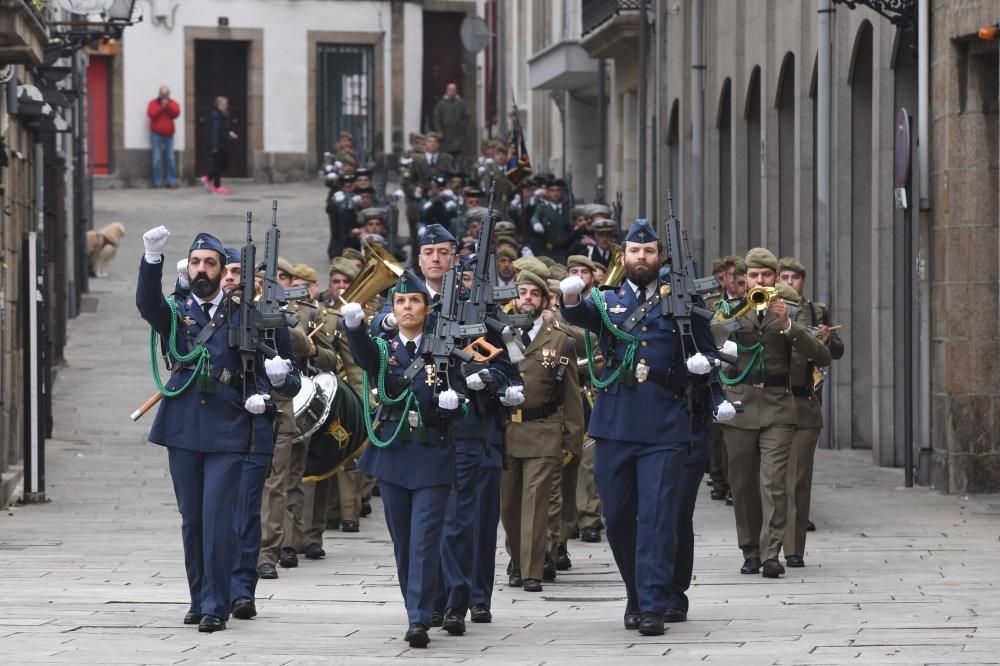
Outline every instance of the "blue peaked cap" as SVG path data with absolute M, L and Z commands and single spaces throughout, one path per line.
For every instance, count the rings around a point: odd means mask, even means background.
M 424 282 L 411 271 L 407 268 L 399 278 L 390 295 L 390 301 L 393 294 L 423 293 L 429 297 L 429 292 Z
M 241 251 L 234 248 L 225 247 L 226 264 L 240 263 L 241 259 Z
M 420 238 L 419 245 L 422 246 L 445 242 L 457 243 L 455 237 L 446 229 L 442 225 L 435 223 L 427 226 L 423 234 Z
M 226 255 L 226 248 L 219 239 L 212 235 L 207 233 L 199 233 L 194 240 L 190 248 L 189 253 L 198 250 L 213 250 L 223 255 Z
M 627 234 L 624 240 L 628 242 L 645 243 L 659 240 L 658 236 L 655 231 L 646 219 L 639 218 L 634 221 Z

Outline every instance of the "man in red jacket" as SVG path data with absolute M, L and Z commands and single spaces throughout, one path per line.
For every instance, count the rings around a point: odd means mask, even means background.
M 166 187 L 173 189 L 177 187 L 176 183 L 175 160 L 173 141 L 175 130 L 174 120 L 180 115 L 180 108 L 177 102 L 170 98 L 170 89 L 166 86 L 161 86 L 158 97 L 150 101 L 147 108 L 147 113 L 150 120 L 153 178 L 153 186 L 158 189 L 164 185 L 164 180 L 161 171 L 161 162 L 165 156 L 166 172 Z

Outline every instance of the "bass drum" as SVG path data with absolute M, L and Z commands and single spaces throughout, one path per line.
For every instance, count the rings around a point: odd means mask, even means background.
M 310 439 L 305 469 L 302 478 L 303 482 L 318 482 L 329 478 L 359 457 L 368 441 L 363 413 L 363 405 L 359 396 L 345 381 L 328 372 L 313 378 L 329 400 L 328 414 L 320 427 L 315 430 Z
M 309 441 L 310 437 L 319 429 L 328 418 L 331 407 L 331 397 L 336 388 L 336 377 L 329 373 L 322 373 L 311 378 L 302 376 L 300 389 L 293 398 L 292 402 L 298 433 L 293 442 Z

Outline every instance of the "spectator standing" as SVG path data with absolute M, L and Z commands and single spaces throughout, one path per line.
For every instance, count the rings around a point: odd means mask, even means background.
M 176 180 L 175 157 L 173 143 L 175 128 L 174 120 L 180 116 L 180 108 L 178 103 L 170 97 L 170 89 L 166 86 L 161 86 L 157 97 L 149 102 L 147 109 L 147 114 L 150 122 L 153 180 L 153 188 L 159 188 L 165 186 L 172 189 L 177 187 Z M 164 164 L 166 169 L 165 180 L 163 172 Z
M 230 141 L 238 139 L 238 135 L 232 128 L 232 120 L 228 110 L 228 99 L 223 96 L 218 96 L 215 102 L 215 107 L 209 115 L 208 120 L 209 143 L 211 151 L 212 160 L 209 173 L 201 178 L 203 185 L 214 193 L 219 194 L 228 194 L 231 192 L 221 184 L 221 177 L 229 164 L 230 156 L 229 147 Z
M 436 103 L 433 113 L 433 128 L 442 135 L 441 150 L 451 155 L 454 161 L 458 161 L 463 150 L 465 142 L 465 136 L 469 120 L 469 114 L 464 100 L 458 95 L 456 83 L 449 83 L 446 88 L 446 94 Z

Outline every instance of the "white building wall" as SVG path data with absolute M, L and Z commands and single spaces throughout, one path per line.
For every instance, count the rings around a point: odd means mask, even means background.
M 384 89 L 376 93 L 387 106 L 382 131 L 387 143 L 391 137 L 391 113 L 389 107 L 391 79 L 391 22 L 390 3 L 341 0 L 187 0 L 179 4 L 172 29 L 162 25 L 154 26 L 150 18 L 129 28 L 124 45 L 124 143 L 126 149 L 148 149 L 150 145 L 145 107 L 161 85 L 170 85 L 174 97 L 180 100 L 184 90 L 184 27 L 217 27 L 219 17 L 228 17 L 231 29 L 262 29 L 264 37 L 264 152 L 308 152 L 306 128 L 308 74 L 307 31 L 383 32 Z M 422 9 L 407 2 L 405 9 L 407 30 L 407 92 L 404 114 L 406 128 L 419 126 L 419 114 L 422 59 Z M 185 126 L 180 121 L 175 138 L 175 149 L 184 150 L 186 146 Z

